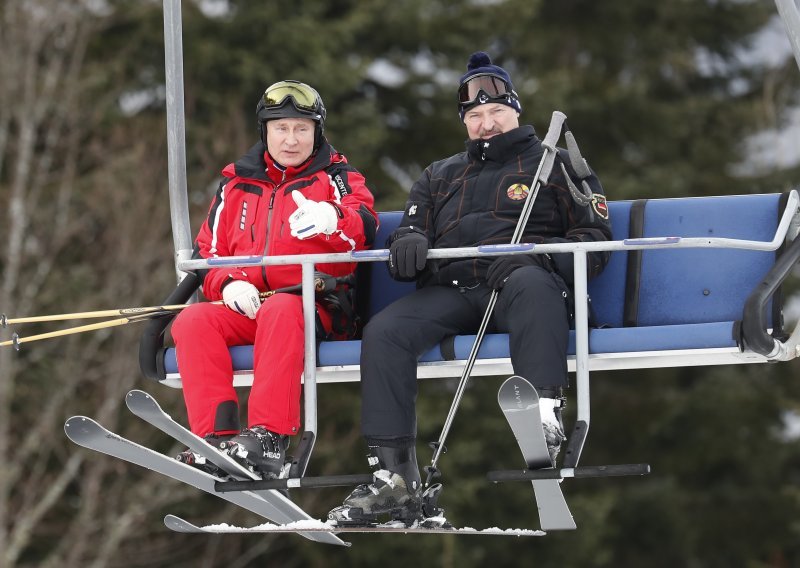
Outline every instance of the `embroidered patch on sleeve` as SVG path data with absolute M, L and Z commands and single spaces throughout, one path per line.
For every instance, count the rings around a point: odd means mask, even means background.
M 609 212 L 606 197 L 601 194 L 594 193 L 592 196 L 591 205 L 595 213 L 605 220 L 609 220 Z

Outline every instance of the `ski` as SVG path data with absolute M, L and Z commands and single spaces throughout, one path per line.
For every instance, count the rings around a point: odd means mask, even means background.
M 228 493 L 218 493 L 214 488 L 218 478 L 186 464 L 137 444 L 108 430 L 92 419 L 84 416 L 75 416 L 68 419 L 65 424 L 65 431 L 70 440 L 79 445 L 149 469 L 182 482 L 237 505 L 276 523 L 289 523 L 314 520 L 300 508 L 287 498 L 275 491 L 255 491 Z M 347 546 L 350 545 L 334 535 L 318 531 L 312 532 L 297 530 L 300 535 L 317 542 Z
M 542 424 L 539 406 L 539 397 L 534 387 L 524 378 L 517 376 L 510 376 L 501 386 L 498 392 L 498 403 L 512 430 L 521 450 L 528 470 L 552 469 L 552 465 L 541 425 Z M 576 525 L 560 488 L 560 479 L 533 479 L 532 484 L 539 513 L 540 523 L 542 530 L 575 530 Z
M 512 536 L 542 536 L 546 534 L 542 531 L 523 529 L 507 529 L 491 528 L 480 530 L 468 527 L 457 528 L 410 526 L 386 524 L 363 526 L 344 526 L 318 521 L 303 521 L 282 525 L 269 523 L 253 527 L 236 527 L 225 524 L 211 525 L 200 527 L 174 515 L 167 515 L 164 519 L 165 526 L 171 530 L 182 533 L 207 534 L 287 533 L 300 531 L 326 533 L 370 533 L 441 534 Z
M 242 465 L 226 453 L 218 450 L 198 436 L 173 419 L 162 409 L 154 397 L 141 390 L 131 390 L 126 397 L 126 404 L 131 412 L 185 445 L 191 450 L 201 455 L 235 479 L 252 481 L 261 481 L 260 476 Z M 253 488 L 250 492 L 273 504 L 287 515 L 290 522 L 299 521 L 313 521 L 313 519 L 281 492 L 275 490 L 257 489 Z M 221 480 L 215 478 L 215 493 L 218 494 L 217 485 Z M 287 520 L 269 519 L 284 524 Z
M 225 453 L 213 447 L 202 438 L 198 436 L 174 420 L 163 410 L 155 399 L 146 392 L 139 390 L 131 390 L 126 397 L 126 404 L 131 412 L 188 447 L 192 451 L 201 455 L 231 476 L 238 479 L 261 480 L 260 476 L 245 467 Z M 282 498 L 281 494 L 274 493 Z

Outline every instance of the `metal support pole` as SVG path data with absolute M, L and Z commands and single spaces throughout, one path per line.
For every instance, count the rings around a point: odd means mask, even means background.
M 191 259 L 192 245 L 188 206 L 186 171 L 184 102 L 184 89 L 182 43 L 181 0 L 163 0 L 164 20 L 166 93 L 167 134 L 168 150 L 168 176 L 171 218 L 175 254 L 176 272 L 178 283 L 186 275 L 177 268 L 179 262 Z
M 314 278 L 315 266 L 313 262 L 303 262 L 302 267 L 302 301 L 304 321 L 304 428 L 303 460 L 299 465 L 300 469 L 298 476 L 302 477 L 313 447 L 316 438 L 317 424 L 317 395 L 316 372 L 316 310 Z
M 775 0 L 779 15 L 783 22 L 789 39 L 791 44 L 795 59 L 800 68 L 800 10 L 794 0 Z
M 576 371 L 577 411 L 575 431 L 570 437 L 570 442 L 564 460 L 564 467 L 573 468 L 577 466 L 585 441 L 590 421 L 590 389 L 589 356 L 588 290 L 587 277 L 587 250 L 575 250 L 573 254 L 574 277 L 575 323 L 576 351 Z

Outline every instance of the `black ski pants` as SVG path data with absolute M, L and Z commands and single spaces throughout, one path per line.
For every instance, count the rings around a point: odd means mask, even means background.
M 364 329 L 361 354 L 362 432 L 368 443 L 406 447 L 412 445 L 416 435 L 417 362 L 420 356 L 449 336 L 476 333 L 487 307 L 491 291 L 484 283 L 472 288 L 460 288 L 435 285 L 422 288 L 396 301 L 374 316 Z M 500 291 L 488 332 L 509 333 L 511 362 L 515 373 L 526 378 L 536 387 L 566 387 L 568 383 L 566 359 L 569 328 L 569 312 L 566 286 L 561 278 L 537 266 L 515 269 Z

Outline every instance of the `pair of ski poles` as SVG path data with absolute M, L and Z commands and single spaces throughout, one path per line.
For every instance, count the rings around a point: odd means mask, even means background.
M 91 324 L 76 326 L 55 331 L 22 337 L 15 332 L 10 340 L 0 342 L 0 347 L 7 346 L 12 346 L 19 352 L 20 344 L 52 338 L 113 327 L 159 317 L 180 311 L 185 308 L 188 304 L 173 305 L 127 308 L 60 314 L 14 318 L 9 318 L 4 314 L 0 315 L 0 327 L 5 328 L 13 324 L 36 323 L 69 320 L 124 316 L 119 318 Z
M 19 351 L 21 344 L 41 340 L 119 326 L 152 319 L 176 313 L 186 308 L 189 304 L 170 305 L 126 308 L 50 315 L 13 318 L 9 318 L 4 314 L 0 314 L 0 328 L 6 328 L 11 325 L 20 324 L 123 316 L 117 318 L 91 324 L 77 326 L 40 334 L 21 337 L 15 332 L 10 340 L 0 342 L 0 347 L 7 346 L 12 346 Z M 315 290 L 319 293 L 329 291 L 334 288 L 339 279 L 325 275 L 315 277 Z M 262 301 L 277 293 L 297 293 L 301 291 L 300 284 L 259 293 Z M 209 303 L 216 304 L 225 303 L 221 300 Z
M 101 322 L 71 327 L 55 331 L 22 337 L 15 332 L 10 340 L 0 342 L 0 347 L 7 346 L 12 346 L 19 351 L 20 344 L 52 338 L 109 328 L 152 319 L 176 313 L 186 308 L 189 304 L 172 305 L 126 308 L 94 311 L 14 318 L 8 318 L 4 313 L 0 318 L 0 327 L 6 328 L 11 325 L 17 324 L 98 318 L 118 316 L 124 316 Z M 270 293 L 261 293 L 261 300 L 265 299 L 265 295 Z M 223 300 L 210 303 L 222 304 Z
M 547 183 L 553 168 L 557 151 L 556 145 L 560 137 L 562 129 L 566 129 L 566 135 L 571 163 L 581 179 L 588 177 L 591 172 L 581 155 L 573 136 L 565 126 L 566 115 L 558 111 L 553 111 L 548 131 L 542 143 L 544 151 L 533 180 L 534 186 L 527 196 L 510 244 L 515 245 L 520 243 L 540 188 Z M 456 390 L 455 395 L 438 440 L 432 444 L 434 451 L 431 465 L 424 468 L 427 473 L 425 487 L 429 486 L 432 479 L 440 474 L 437 465 L 440 455 L 446 451 L 445 442 L 468 381 L 487 328 L 495 307 L 498 295 L 498 290 L 492 290 L 487 307 L 480 325 Z M 584 180 L 582 191 L 573 184 L 562 163 L 562 170 L 569 184 L 569 188 L 575 201 L 583 206 L 588 205 L 592 192 Z

